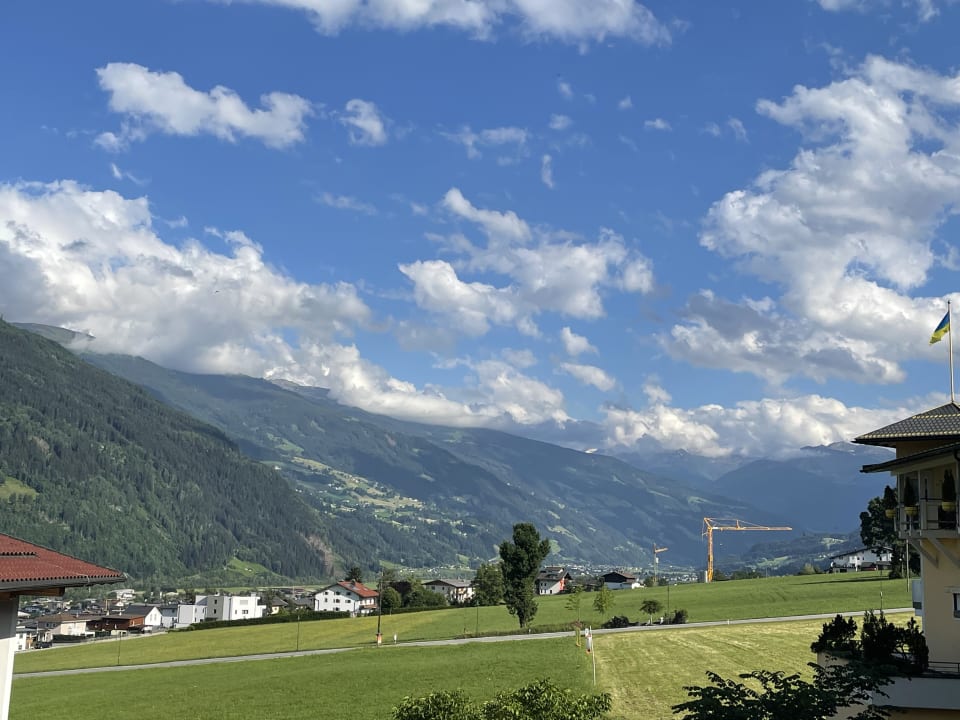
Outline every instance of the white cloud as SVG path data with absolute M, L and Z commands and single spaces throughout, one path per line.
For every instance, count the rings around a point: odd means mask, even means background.
M 572 125 L 572 119 L 568 116 L 560 114 L 552 114 L 549 123 L 549 129 L 557 131 L 562 131 L 568 128 Z
M 702 129 L 701 131 L 714 137 L 718 137 L 721 135 L 722 131 L 720 127 L 717 123 L 713 122 L 708 122 Z
M 463 257 L 455 265 L 438 261 L 412 263 L 401 268 L 414 284 L 414 296 L 419 305 L 435 313 L 448 316 L 453 326 L 470 334 L 486 333 L 490 324 L 514 324 L 520 332 L 535 336 L 540 332 L 533 321 L 538 314 L 551 311 L 574 318 L 598 318 L 605 314 L 602 289 L 615 288 L 630 292 L 646 292 L 653 286 L 648 260 L 635 251 L 628 250 L 622 237 L 604 228 L 595 242 L 577 242 L 570 234 L 535 232 L 512 211 L 502 212 L 478 208 L 468 201 L 457 188 L 451 188 L 442 203 L 453 214 L 478 225 L 487 239 L 486 245 L 476 245 L 460 234 L 446 238 L 446 249 Z M 470 272 L 489 277 L 492 273 L 506 278 L 502 286 L 461 280 Z
M 504 360 L 515 367 L 523 369 L 535 366 L 539 363 L 536 356 L 530 349 L 516 350 L 505 348 L 500 353 Z
M 783 102 L 760 101 L 759 113 L 806 134 L 812 147 L 800 149 L 788 168 L 763 172 L 749 188 L 730 192 L 710 209 L 700 241 L 707 249 L 737 261 L 739 270 L 764 282 L 780 295 L 730 301 L 705 290 L 690 300 L 685 323 L 674 327 L 665 345 L 672 354 L 696 364 L 750 372 L 778 385 L 799 374 L 820 381 L 836 378 L 858 382 L 899 382 L 905 377 L 901 364 L 906 359 L 930 356 L 925 342 L 942 313 L 942 299 L 912 295 L 926 284 L 936 261 L 931 245 L 940 226 L 960 208 L 960 131 L 955 114 L 960 107 L 960 76 L 945 76 L 872 56 L 849 76 L 821 88 L 797 87 Z
M 350 144 L 365 146 L 378 146 L 386 144 L 388 138 L 385 119 L 373 102 L 355 98 L 348 101 L 345 106 L 345 114 L 340 117 L 341 123 L 348 127 Z
M 541 180 L 548 188 L 553 189 L 554 187 L 552 159 L 549 154 L 544 154 L 541 163 Z
M 469 158 L 477 159 L 483 156 L 478 147 L 497 147 L 507 145 L 512 145 L 516 147 L 518 153 L 522 153 L 528 138 L 528 132 L 523 128 L 508 126 L 486 129 L 476 132 L 471 129 L 469 125 L 465 125 L 457 133 L 441 133 L 444 137 L 465 147 Z
M 111 173 L 114 178 L 118 180 L 128 180 L 139 186 L 143 186 L 147 184 L 147 181 L 127 171 L 122 170 L 116 163 L 111 162 L 110 167 Z
M 588 339 L 573 332 L 569 327 L 566 326 L 561 329 L 561 339 L 568 355 L 575 356 L 585 353 L 597 353 L 597 349 L 590 343 Z
M 208 134 L 233 143 L 238 136 L 256 139 L 271 147 L 283 148 L 304 140 L 305 118 L 313 113 L 311 103 L 300 96 L 273 91 L 260 97 L 262 108 L 251 110 L 234 91 L 219 85 L 208 92 L 198 91 L 187 85 L 182 76 L 174 72 L 154 72 L 140 65 L 129 63 L 111 63 L 97 70 L 101 88 L 110 94 L 109 105 L 111 110 L 124 116 L 124 124 L 120 133 L 104 132 L 95 141 L 105 149 L 116 151 L 124 149 L 130 142 L 142 140 L 151 132 L 188 136 Z
M 319 197 L 319 201 L 323 204 L 333 208 L 358 212 L 369 215 L 376 215 L 378 211 L 376 207 L 369 203 L 364 202 L 352 196 L 338 195 L 328 192 L 323 192 Z
M 479 224 L 490 239 L 503 238 L 509 241 L 525 242 L 531 238 L 531 232 L 529 226 L 512 211 L 501 213 L 496 211 L 479 209 L 475 207 L 466 199 L 458 188 L 451 188 L 446 194 L 443 200 L 443 205 L 457 216 Z
M 727 120 L 727 125 L 732 131 L 737 141 L 742 142 L 747 142 L 747 131 L 742 121 L 734 117 L 732 117 Z
M 826 11 L 851 11 L 867 12 L 875 10 L 884 11 L 889 10 L 889 0 L 818 0 L 819 5 Z M 916 6 L 918 19 L 923 22 L 927 22 L 939 15 L 939 8 L 936 0 L 913 0 L 912 4 Z M 903 5 L 908 5 L 911 0 L 903 0 Z
M 508 288 L 501 289 L 479 282 L 463 282 L 449 263 L 439 260 L 430 260 L 398 265 L 399 269 L 414 285 L 414 295 L 418 306 L 436 313 L 449 315 L 458 329 L 467 335 L 478 336 L 487 333 L 491 323 L 504 325 L 517 322 L 520 318 L 519 300 L 515 292 Z
M 574 93 L 571 85 L 569 82 L 561 80 L 557 80 L 557 89 L 561 96 L 565 99 L 569 100 L 573 99 Z
M 645 7 L 634 0 L 595 0 L 587 4 L 580 0 L 402 0 L 212 0 L 219 3 L 248 2 L 300 10 L 307 14 L 319 32 L 333 35 L 350 26 L 370 27 L 406 31 L 429 27 L 445 26 L 468 32 L 479 38 L 490 38 L 498 27 L 508 26 L 529 39 L 544 38 L 579 44 L 611 38 L 625 38 L 647 45 L 670 43 L 670 31 Z
M 604 392 L 611 390 L 616 385 L 616 381 L 600 368 L 595 366 L 564 362 L 559 366 L 561 370 L 567 373 L 585 385 L 590 385 Z
M 670 123 L 662 118 L 656 118 L 652 120 L 646 120 L 643 126 L 647 129 L 662 131 L 671 131 L 672 129 Z
M 329 388 L 332 398 L 349 405 L 397 417 L 458 426 L 515 427 L 517 423 L 565 422 L 562 393 L 500 361 L 471 364 L 461 386 L 447 393 L 436 387 L 417 388 L 362 357 L 357 346 L 343 341 L 358 327 L 373 328 L 372 313 L 349 283 L 309 284 L 297 281 L 269 265 L 260 246 L 240 231 L 206 230 L 226 244 L 228 252 L 215 252 L 195 238 L 177 246 L 164 241 L 153 228 L 155 219 L 145 198 L 129 199 L 115 192 L 90 190 L 68 180 L 54 183 L 0 184 L 0 271 L 7 280 L 0 285 L 0 304 L 7 318 L 69 327 L 95 335 L 90 350 L 138 355 L 172 368 L 200 373 L 238 373 L 293 381 Z M 479 301 L 480 313 L 497 313 L 494 300 L 486 308 Z M 523 353 L 512 357 L 519 368 Z
M 626 110 L 633 107 L 632 98 L 628 95 L 621 99 L 618 103 L 618 110 Z
M 187 370 L 260 374 L 293 353 L 276 328 L 287 327 L 302 337 L 330 342 L 369 322 L 370 312 L 350 284 L 313 285 L 297 282 L 279 273 L 264 261 L 261 248 L 240 232 L 219 233 L 230 249 L 226 254 L 213 252 L 194 239 L 179 247 L 165 243 L 152 228 L 153 219 L 146 199 L 128 199 L 112 191 L 91 191 L 69 181 L 49 184 L 0 185 L 0 267 L 7 278 L 18 267 L 17 282 L 5 282 L 0 290 L 0 303 L 8 316 L 82 329 L 96 336 L 98 349 L 140 355 Z
M 860 434 L 895 421 L 930 406 L 919 402 L 913 407 L 878 410 L 847 406 L 838 400 L 817 395 L 805 395 L 800 397 L 739 402 L 735 407 L 707 405 L 689 409 L 671 407 L 661 402 L 653 402 L 649 408 L 640 411 L 610 407 L 605 409 L 605 425 L 611 446 L 620 445 L 632 446 L 644 438 L 654 439 L 667 449 L 683 449 L 693 453 L 716 457 L 731 455 L 769 456 L 794 452 L 801 446 L 817 446 L 850 440 Z

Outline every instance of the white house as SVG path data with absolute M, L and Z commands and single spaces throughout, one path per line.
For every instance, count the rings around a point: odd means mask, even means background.
M 196 595 L 196 604 L 205 606 L 205 621 L 231 620 L 245 620 L 261 618 L 265 607 L 259 604 L 260 599 L 257 593 L 252 592 L 248 595 Z
M 619 571 L 614 571 L 606 573 L 602 577 L 602 581 L 605 586 L 611 590 L 632 589 L 636 589 L 642 586 L 642 582 L 635 576 L 631 574 Z
M 124 615 L 143 615 L 143 619 L 142 628 L 146 628 L 155 629 L 163 626 L 163 617 L 159 606 L 146 604 L 138 605 L 130 604 L 124 611 Z
M 371 614 L 376 611 L 379 594 L 361 583 L 352 581 L 342 581 L 321 589 L 314 595 L 314 610 L 344 612 L 354 615 Z
M 545 595 L 558 594 L 564 591 L 568 583 L 572 582 L 572 576 L 563 567 L 555 566 L 548 566 L 539 572 L 536 578 L 536 587 L 538 595 Z
M 830 572 L 838 572 L 859 571 L 863 569 L 890 569 L 892 561 L 892 552 L 890 548 L 862 548 L 831 556 Z
M 473 587 L 470 581 L 446 579 L 436 579 L 422 584 L 425 588 L 434 592 L 444 595 L 450 604 L 464 604 L 468 603 L 473 599 L 475 592 Z
M 203 622 L 206 618 L 207 606 L 195 603 L 181 603 L 177 604 L 160 606 L 161 620 L 161 626 L 167 628 L 181 628 L 188 627 L 193 624 Z

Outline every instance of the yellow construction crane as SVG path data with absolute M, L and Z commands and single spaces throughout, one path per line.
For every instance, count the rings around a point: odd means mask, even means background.
M 713 531 L 738 531 L 755 530 L 770 531 L 790 531 L 792 527 L 780 526 L 765 526 L 757 525 L 736 519 L 717 519 L 705 517 L 703 534 L 707 536 L 708 546 L 708 557 L 706 575 L 706 582 L 712 582 L 714 573 Z
M 653 545 L 654 565 L 654 584 L 657 585 L 658 583 L 659 555 L 659 554 L 668 550 L 667 546 L 658 548 L 655 542 Z

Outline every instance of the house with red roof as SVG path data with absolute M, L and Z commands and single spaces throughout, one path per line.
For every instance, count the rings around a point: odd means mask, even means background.
M 375 612 L 378 606 L 379 593 L 355 581 L 341 581 L 321 589 L 314 595 L 314 611 L 327 611 L 346 612 L 353 616 L 371 614 Z
M 0 720 L 8 720 L 14 657 L 17 646 L 17 629 L 20 598 L 24 596 L 62 596 L 68 588 L 122 582 L 127 578 L 118 571 L 96 565 L 4 534 L 0 534 Z

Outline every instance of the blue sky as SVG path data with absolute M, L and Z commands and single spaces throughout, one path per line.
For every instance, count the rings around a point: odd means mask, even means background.
M 682 449 L 709 455 L 770 453 L 842 440 L 948 399 L 946 345 L 927 342 L 957 284 L 956 209 L 960 193 L 960 82 L 953 50 L 960 5 L 946 0 L 794 0 L 741 2 L 594 0 L 106 0 L 94 3 L 14 1 L 1 10 L 0 217 L 0 309 L 6 319 L 51 323 L 89 332 L 96 350 L 133 353 L 185 371 L 243 373 L 325 386 L 342 403 L 409 419 L 506 429 L 584 447 Z

